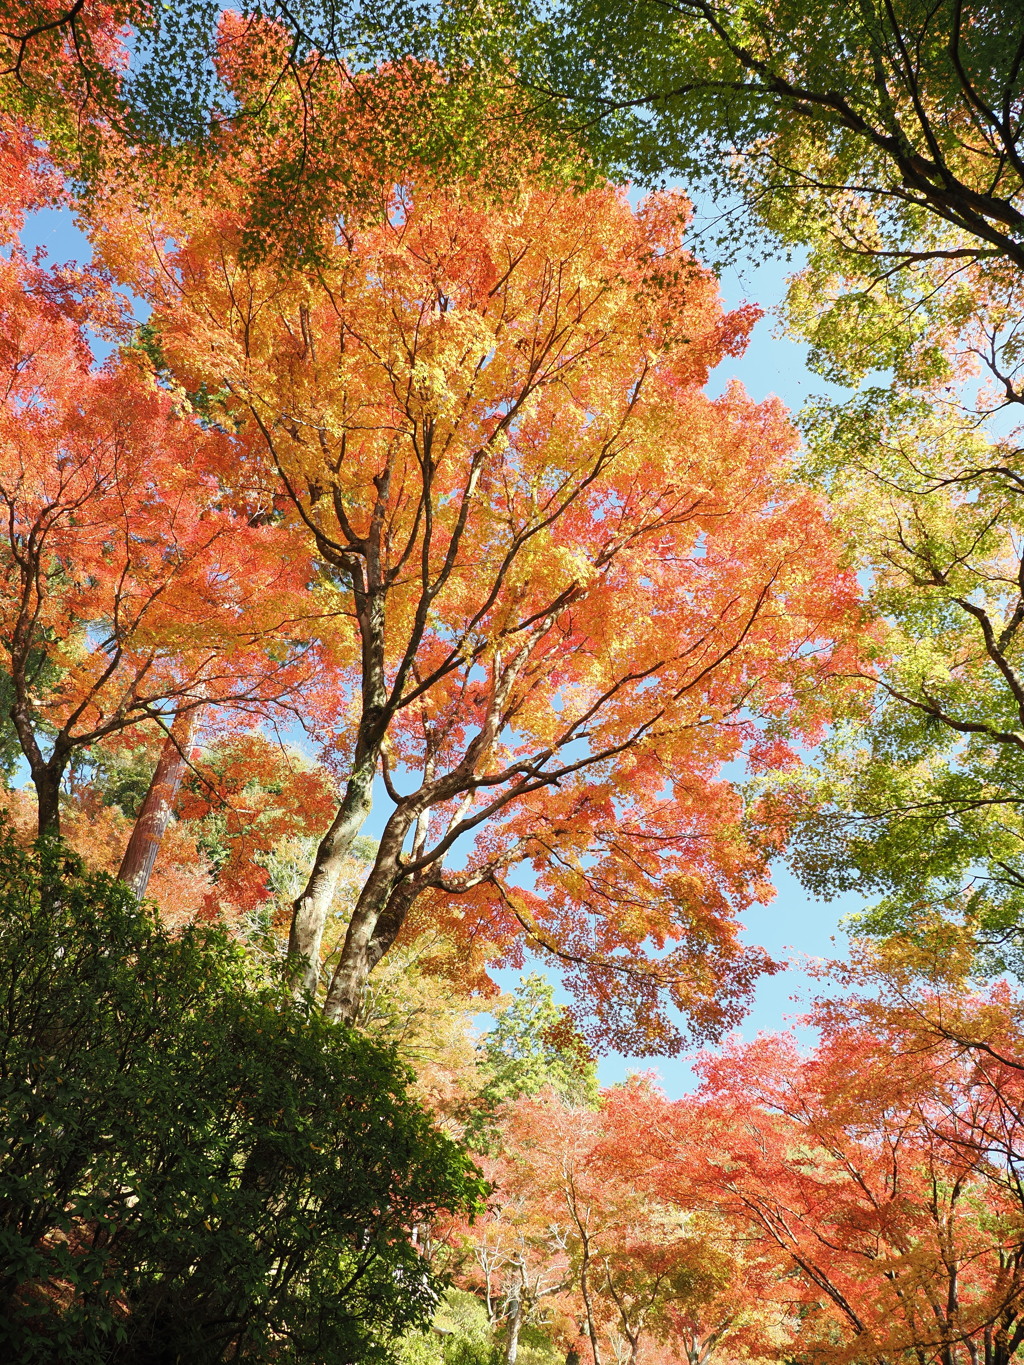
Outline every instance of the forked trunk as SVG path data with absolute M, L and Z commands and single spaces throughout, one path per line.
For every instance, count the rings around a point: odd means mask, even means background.
M 379 901 L 374 894 L 374 888 L 369 882 L 352 916 L 339 962 L 331 981 L 324 1007 L 324 1017 L 333 1022 L 355 1023 L 369 975 L 394 942 L 421 887 L 413 883 L 400 881 L 393 886 L 382 909 L 378 909 Z
M 375 760 L 355 772 L 349 781 L 344 799 L 332 824 L 319 845 L 311 874 L 304 890 L 295 901 L 289 939 L 289 983 L 295 995 L 314 991 L 319 983 L 322 936 L 345 860 L 371 809 L 372 785 L 376 765 Z

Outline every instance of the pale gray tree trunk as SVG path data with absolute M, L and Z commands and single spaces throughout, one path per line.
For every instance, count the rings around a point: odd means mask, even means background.
M 516 1365 L 520 1335 L 523 1319 L 523 1310 L 522 1297 L 520 1296 L 511 1302 L 507 1319 L 507 1332 L 504 1355 L 505 1365 Z
M 348 783 L 344 799 L 331 825 L 318 847 L 311 873 L 306 886 L 294 903 L 289 940 L 290 984 L 295 994 L 315 990 L 319 982 L 321 947 L 323 934 L 345 860 L 371 809 L 372 788 L 377 756 L 374 752 L 372 759 L 354 772 Z

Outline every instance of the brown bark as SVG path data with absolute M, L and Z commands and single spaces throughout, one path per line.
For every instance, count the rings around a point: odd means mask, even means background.
M 71 752 L 65 731 L 57 734 L 49 759 L 45 759 L 37 740 L 23 659 L 19 661 L 12 653 L 12 675 L 16 696 L 9 713 L 29 768 L 37 799 L 37 829 L 39 836 L 60 836 L 60 788 Z
M 369 975 L 394 942 L 422 886 L 412 881 L 397 881 L 382 910 L 374 903 L 372 883 L 368 882 L 369 894 L 362 896 L 350 923 L 342 953 L 329 987 L 324 1006 L 324 1017 L 334 1022 L 354 1023 L 357 1018 Z
M 139 899 L 145 895 L 162 840 L 173 814 L 173 809 L 185 770 L 187 749 L 195 731 L 198 713 L 196 708 L 178 715 L 164 743 L 148 790 L 138 815 L 118 873 L 119 879 L 128 885 Z
M 51 762 L 32 771 L 32 778 L 37 798 L 37 822 L 39 835 L 60 836 L 60 786 L 63 775 L 63 766 Z

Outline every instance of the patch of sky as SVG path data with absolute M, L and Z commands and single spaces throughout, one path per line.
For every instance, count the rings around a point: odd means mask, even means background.
M 413 207 L 413 195 L 411 186 L 396 182 L 392 186 L 387 212 L 388 222 L 392 227 L 397 228 L 404 226 Z
M 81 229 L 70 208 L 43 208 L 27 214 L 20 238 L 22 246 L 30 257 L 39 251 L 42 257 L 41 264 L 45 267 L 86 265 L 92 260 L 93 250 L 89 239 Z M 117 343 L 90 330 L 87 334 L 95 362 L 101 365 L 114 350 Z M 146 301 L 123 288 L 121 292 L 128 299 L 135 321 L 141 325 L 149 318 L 151 310 Z
M 65 208 L 43 208 L 28 214 L 21 235 L 22 245 L 30 255 L 40 249 L 44 254 L 46 265 L 83 265 L 92 258 L 92 245 L 78 226 L 71 211 Z

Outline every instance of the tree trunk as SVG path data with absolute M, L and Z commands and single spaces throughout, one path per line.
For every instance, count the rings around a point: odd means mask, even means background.
M 118 873 L 119 879 L 128 885 L 139 900 L 145 895 L 162 840 L 173 814 L 173 810 L 186 766 L 186 751 L 196 727 L 199 708 L 195 708 L 177 717 L 164 743 L 148 790 L 138 815 Z
M 56 767 L 52 761 L 31 773 L 37 799 L 37 824 L 39 836 L 60 836 L 60 816 L 59 801 L 60 785 L 63 774 L 63 767 Z
M 589 1276 L 591 1259 L 590 1254 L 589 1239 L 577 1212 L 573 1209 L 573 1215 L 580 1233 L 581 1241 L 580 1288 L 585 1310 L 588 1335 L 590 1340 L 594 1365 L 601 1365 L 599 1338 L 596 1320 L 594 1315 Z
M 44 759 L 36 738 L 31 709 L 27 699 L 27 690 L 22 677 L 20 684 L 16 675 L 15 682 L 17 697 L 8 714 L 14 726 L 22 752 L 28 764 L 37 800 L 37 832 L 39 836 L 60 836 L 60 811 L 59 802 L 60 786 L 71 752 L 71 747 L 64 731 L 57 734 L 49 759 Z
M 504 1355 L 505 1365 L 516 1365 L 519 1341 L 523 1317 L 522 1295 L 521 1295 L 509 1304 L 509 1315 L 507 1319 L 507 1332 Z
M 307 885 L 294 904 L 289 940 L 289 981 L 294 995 L 315 991 L 319 981 L 322 936 L 344 862 L 371 809 L 373 780 L 376 768 L 376 755 L 372 761 L 354 772 L 348 783 L 343 801 L 331 826 L 321 841 Z
M 339 961 L 331 981 L 324 1007 L 324 1017 L 333 1022 L 353 1023 L 357 1018 L 368 976 L 395 941 L 409 911 L 422 887 L 407 879 L 394 884 L 383 907 L 378 909 L 369 886 L 368 905 L 364 905 L 362 896 L 353 915 Z

